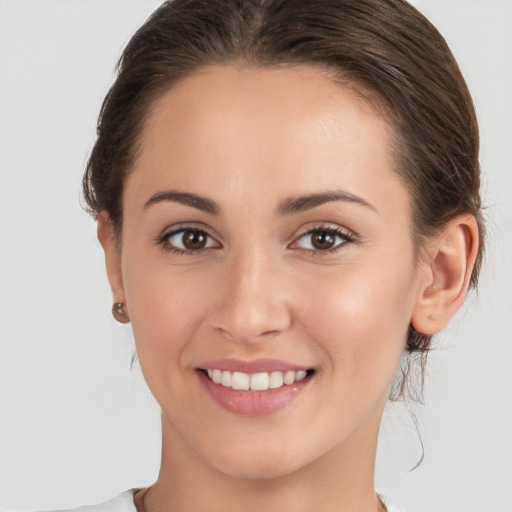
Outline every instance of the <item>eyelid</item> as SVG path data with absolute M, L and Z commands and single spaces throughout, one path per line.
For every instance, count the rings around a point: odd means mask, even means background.
M 201 224 L 191 223 L 183 223 L 168 227 L 162 231 L 160 235 L 158 235 L 154 241 L 156 245 L 161 246 L 165 251 L 172 252 L 179 254 L 193 255 L 205 251 L 222 247 L 222 246 L 215 236 L 212 235 L 207 227 Z M 194 231 L 203 233 L 211 240 L 215 241 L 215 246 L 210 246 L 195 250 L 184 249 L 174 246 L 168 242 L 170 238 L 178 234 L 187 231 Z
M 206 236 L 207 240 L 205 246 L 199 249 L 195 250 L 174 246 L 178 249 L 187 252 L 195 252 L 201 250 L 212 248 L 211 242 L 213 241 L 215 246 L 215 240 L 207 233 L 203 231 L 196 229 L 188 229 L 184 228 L 186 229 L 181 229 L 174 231 L 165 236 L 166 241 L 170 244 L 170 240 L 176 237 L 182 236 L 186 233 L 189 232 L 199 233 Z
M 310 226 L 306 229 L 301 230 L 298 234 L 294 236 L 293 240 L 289 247 L 293 249 L 297 249 L 318 256 L 327 255 L 336 252 L 346 245 L 349 244 L 353 244 L 358 242 L 358 236 L 352 231 L 337 224 L 325 223 L 323 224 L 317 224 Z M 304 237 L 308 235 L 311 235 L 316 232 L 323 232 L 330 233 L 343 239 L 343 241 L 328 249 L 310 249 L 297 247 L 298 242 Z

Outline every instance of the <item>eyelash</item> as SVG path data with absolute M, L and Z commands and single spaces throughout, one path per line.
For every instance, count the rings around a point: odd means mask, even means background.
M 310 255 L 319 257 L 335 253 L 342 249 L 346 244 L 352 244 L 357 242 L 355 235 L 338 227 L 317 226 L 311 229 L 299 236 L 291 245 L 293 245 L 306 236 L 311 236 L 317 233 L 327 234 L 341 239 L 342 241 L 338 243 L 331 248 L 323 250 L 319 249 L 301 249 L 305 252 Z
M 169 241 L 170 238 L 177 235 L 181 233 L 183 234 L 188 233 L 200 234 L 206 236 L 208 239 L 213 240 L 213 237 L 210 236 L 207 231 L 194 227 L 188 227 L 184 226 L 164 234 L 157 238 L 156 242 L 160 247 L 167 252 L 178 255 L 185 255 L 190 256 L 195 255 L 204 250 L 209 249 L 208 247 L 197 250 L 191 250 L 181 249 L 171 245 Z
M 332 254 L 338 251 L 348 244 L 358 243 L 355 235 L 338 227 L 333 227 L 319 226 L 311 229 L 299 236 L 287 247 L 291 247 L 306 236 L 312 236 L 316 233 L 326 234 L 343 239 L 333 247 L 325 250 L 317 249 L 302 249 L 302 251 L 310 255 L 317 256 L 323 256 L 328 254 Z M 192 227 L 183 227 L 164 234 L 156 239 L 156 244 L 160 246 L 167 252 L 178 255 L 182 255 L 193 256 L 212 247 L 207 247 L 197 250 L 184 250 L 171 245 L 169 241 L 170 238 L 179 234 L 189 232 L 206 236 L 209 240 L 214 240 L 205 230 Z

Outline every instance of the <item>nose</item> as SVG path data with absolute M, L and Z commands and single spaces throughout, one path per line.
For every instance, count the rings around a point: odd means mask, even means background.
M 213 328 L 221 332 L 223 336 L 240 343 L 251 344 L 277 335 L 287 330 L 290 326 L 292 321 L 289 301 L 287 295 L 287 288 L 283 271 L 279 269 L 279 265 L 261 251 L 253 250 L 248 255 L 248 250 L 224 263 L 225 267 L 219 276 L 219 291 L 218 298 L 210 313 L 210 323 Z

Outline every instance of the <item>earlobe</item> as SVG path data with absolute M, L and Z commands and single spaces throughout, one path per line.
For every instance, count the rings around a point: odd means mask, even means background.
M 475 218 L 471 215 L 465 214 L 452 219 L 443 229 L 441 233 L 429 241 L 425 250 L 425 257 L 428 261 L 423 261 L 425 272 L 425 276 L 420 288 L 417 302 L 411 322 L 415 330 L 424 334 L 434 334 L 442 330 L 455 315 L 462 305 L 466 296 L 472 272 L 478 252 L 479 240 L 478 226 Z
M 125 298 L 122 274 L 121 259 L 121 252 L 118 246 L 117 240 L 113 230 L 113 227 L 107 212 L 103 211 L 98 215 L 97 226 L 97 236 L 103 248 L 105 255 L 105 262 L 107 274 L 111 289 L 114 303 L 125 303 Z

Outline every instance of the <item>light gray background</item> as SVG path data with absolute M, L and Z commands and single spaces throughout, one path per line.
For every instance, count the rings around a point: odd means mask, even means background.
M 110 317 L 110 297 L 94 223 L 79 207 L 79 181 L 94 138 L 95 121 L 103 97 L 112 80 L 115 61 L 132 33 L 158 4 L 158 0 L 0 0 L 0 507 L 4 510 L 41 510 L 104 501 L 124 489 L 151 484 L 157 477 L 160 450 L 159 413 L 137 367 L 130 373 L 132 343 L 129 327 L 122 327 Z M 422 466 L 410 473 L 421 453 L 418 438 L 404 407 L 390 406 L 383 421 L 376 486 L 411 512 L 511 512 L 512 506 L 512 2 L 507 0 L 418 0 L 413 2 L 437 25 L 450 44 L 472 89 L 481 124 L 484 195 L 489 223 L 489 249 L 479 295 L 473 297 L 453 325 L 438 340 L 439 349 L 431 359 L 426 406 L 417 410 L 426 453 Z

